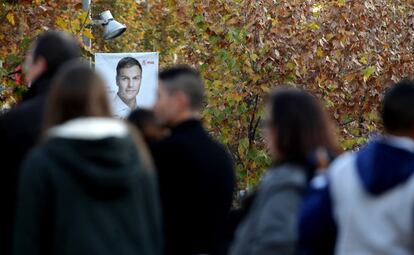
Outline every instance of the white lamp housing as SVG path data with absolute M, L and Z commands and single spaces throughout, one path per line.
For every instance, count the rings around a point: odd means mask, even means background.
M 103 12 L 99 15 L 100 19 L 101 20 L 95 21 L 93 23 L 102 25 L 103 27 L 103 36 L 104 40 L 108 40 L 113 39 L 119 36 L 126 31 L 126 26 L 116 21 L 109 10 Z

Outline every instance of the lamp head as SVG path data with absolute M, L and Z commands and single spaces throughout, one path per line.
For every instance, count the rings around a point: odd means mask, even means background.
M 104 40 L 108 40 L 113 39 L 119 36 L 125 32 L 126 31 L 126 27 L 125 25 L 120 23 L 114 19 L 110 11 L 109 10 L 102 12 L 100 15 L 100 22 L 103 27 L 103 36 Z

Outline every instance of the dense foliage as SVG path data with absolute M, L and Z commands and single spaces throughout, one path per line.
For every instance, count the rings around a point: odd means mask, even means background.
M 16 102 L 25 88 L 20 75 L 9 74 L 17 71 L 32 38 L 45 29 L 58 28 L 71 32 L 80 38 L 83 34 L 93 40 L 92 50 L 84 47 L 85 56 L 95 52 L 159 51 L 162 67 L 177 63 L 190 63 L 200 69 L 206 81 L 208 99 L 203 116 L 208 128 L 214 136 L 227 145 L 236 160 L 240 186 L 245 187 L 256 182 L 262 170 L 270 164 L 261 135 L 259 124 L 262 119 L 265 95 L 271 88 L 284 84 L 303 87 L 322 100 L 333 118 L 338 124 L 342 148 L 347 149 L 354 148 L 367 140 L 369 136 L 382 130 L 377 116 L 381 94 L 393 82 L 414 74 L 414 2 L 410 0 L 299 0 L 190 0 L 186 1 L 170 0 L 123 0 L 115 1 L 107 0 L 93 1 L 91 13 L 92 17 L 109 8 L 116 19 L 128 26 L 127 32 L 121 37 L 109 42 L 102 41 L 99 29 L 91 31 L 84 26 L 89 22 L 79 0 L 27 1 L 9 1 L 0 5 L 0 40 L 1 108 L 8 107 Z

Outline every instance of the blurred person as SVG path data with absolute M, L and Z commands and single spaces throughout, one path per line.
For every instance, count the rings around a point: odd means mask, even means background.
M 142 67 L 138 60 L 134 58 L 130 57 L 125 57 L 120 60 L 117 65 L 116 70 L 116 84 L 118 88 L 117 94 L 113 100 L 113 108 L 115 112 L 115 117 L 122 118 L 126 118 L 132 110 L 137 109 L 137 102 L 136 98 L 139 92 L 141 87 L 142 75 Z
M 28 156 L 23 165 L 18 192 L 18 202 L 15 229 L 14 254 L 132 254 L 161 254 L 161 220 L 158 193 L 155 177 L 151 171 L 152 166 L 145 145 L 141 140 L 138 133 L 133 133 L 123 121 L 111 118 L 110 108 L 103 82 L 86 64 L 70 63 L 58 73 L 48 97 L 45 119 L 45 133 L 42 141 Z
M 302 195 L 309 179 L 314 175 L 315 169 L 309 167 L 309 157 L 322 148 L 333 153 L 337 151 L 336 139 L 330 122 L 318 101 L 305 91 L 292 88 L 279 88 L 270 94 L 267 105 L 267 118 L 264 129 L 265 136 L 274 164 L 266 173 L 257 188 L 254 198 L 246 215 L 237 229 L 234 241 L 230 249 L 230 254 L 239 255 L 296 254 L 297 236 L 297 218 L 302 200 Z
M 171 128 L 171 135 L 155 144 L 152 149 L 155 163 L 158 171 L 164 222 L 164 230 L 166 246 L 166 254 L 216 254 L 220 248 L 221 242 L 221 237 L 232 202 L 235 180 L 232 158 L 225 148 L 213 139 L 204 128 L 200 120 L 200 111 L 203 107 L 204 85 L 202 78 L 198 71 L 186 65 L 180 65 L 161 71 L 159 77 L 158 97 L 154 110 L 157 117 L 162 123 Z
M 26 57 L 24 69 L 26 79 L 31 85 L 28 91 L 23 96 L 23 101 L 18 105 L 5 114 L 0 116 L 0 159 L 2 172 L 1 199 L 3 203 L 3 215 L 0 228 L 0 254 L 11 254 L 12 242 L 11 238 L 15 213 L 16 189 L 20 166 L 23 159 L 27 153 L 36 144 L 41 132 L 41 124 L 43 120 L 43 111 L 46 98 L 51 86 L 51 80 L 60 67 L 66 62 L 80 57 L 80 49 L 76 40 L 68 34 L 57 31 L 49 31 L 42 34 L 32 43 L 31 48 Z
M 128 121 L 133 125 L 140 130 L 145 139 L 148 145 L 152 143 L 152 142 L 160 140 L 168 135 L 169 131 L 166 127 L 162 126 L 157 119 L 153 111 L 148 109 L 137 109 L 132 111 L 128 117 Z
M 387 92 L 383 98 L 381 114 L 386 134 L 370 142 L 357 152 L 346 153 L 333 162 L 326 175 L 319 177 L 312 182 L 312 192 L 306 198 L 301 215 L 299 227 L 303 254 L 320 254 L 321 244 L 334 247 L 334 253 L 340 255 L 347 254 L 414 254 L 414 175 L 414 81 L 406 80 L 398 83 Z M 331 238 L 333 229 L 337 229 L 337 235 L 336 239 Z

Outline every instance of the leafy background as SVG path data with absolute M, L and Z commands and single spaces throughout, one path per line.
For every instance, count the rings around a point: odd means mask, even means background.
M 403 78 L 411 78 L 414 73 L 414 2 L 410 0 L 217 0 L 162 0 L 122 0 L 117 1 L 97 0 L 92 3 L 91 16 L 96 17 L 101 11 L 109 9 L 117 20 L 127 25 L 128 29 L 123 36 L 111 41 L 102 41 L 100 28 L 88 29 L 84 27 L 89 21 L 80 0 L 48 0 L 18 1 L 2 1 L 0 5 L 0 110 L 6 110 L 18 102 L 26 87 L 20 73 L 21 63 L 32 39 L 41 32 L 50 29 L 61 29 L 72 33 L 82 41 L 82 35 L 91 38 L 93 42 L 91 50 L 82 44 L 85 58 L 96 52 L 159 51 L 161 68 L 177 63 L 188 63 L 198 68 L 205 78 L 208 98 L 203 115 L 208 130 L 230 150 L 236 162 L 240 188 L 248 187 L 256 183 L 262 172 L 270 163 L 259 127 L 263 114 L 265 96 L 270 89 L 283 84 L 305 88 L 321 100 L 337 124 L 341 145 L 345 150 L 354 149 L 382 130 L 378 117 L 380 96 L 392 83 Z

